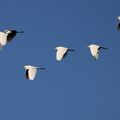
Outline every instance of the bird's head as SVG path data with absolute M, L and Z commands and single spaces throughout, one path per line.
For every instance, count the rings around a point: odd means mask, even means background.
M 29 65 L 25 65 L 24 68 L 25 69 L 29 69 Z
M 98 46 L 99 47 L 98 45 L 94 44 L 90 44 L 90 45 L 86 47 L 89 48 L 90 48 Z
M 56 47 L 53 49 L 58 50 L 58 47 Z
M 90 44 L 89 46 L 86 47 L 89 48 L 90 48 Z
M 120 16 L 118 16 L 117 19 L 120 20 Z
M 62 49 L 69 49 L 67 47 L 59 46 L 57 47 L 53 48 L 57 50 Z
M 11 33 L 11 30 L 4 30 L 4 32 L 8 34 Z

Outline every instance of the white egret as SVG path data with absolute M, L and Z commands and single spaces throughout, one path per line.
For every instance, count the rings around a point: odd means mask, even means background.
M 91 53 L 95 60 L 97 60 L 99 56 L 99 50 L 102 49 L 108 49 L 106 48 L 98 45 L 92 44 L 87 47 L 89 48 Z
M 74 50 L 64 47 L 57 47 L 54 49 L 58 50 L 56 52 L 56 59 L 57 61 L 61 61 L 62 59 L 66 57 L 67 53 L 70 51 L 74 51 Z
M 30 80 L 34 80 L 35 76 L 36 76 L 38 68 L 39 69 L 44 70 L 45 68 L 36 67 L 31 65 L 25 65 L 24 67 L 26 71 L 25 77 Z
M 0 32 L 0 48 L 1 48 L 7 44 L 5 43 L 12 41 L 12 40 L 16 35 L 18 33 L 25 33 L 23 31 L 9 30 L 5 30 L 2 32 Z

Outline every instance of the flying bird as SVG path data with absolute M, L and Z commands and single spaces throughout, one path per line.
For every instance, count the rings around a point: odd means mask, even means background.
M 120 28 L 120 22 L 119 22 L 117 26 L 117 29 L 119 32 Z M 117 17 L 119 21 L 120 21 L 120 16 Z
M 65 58 L 69 51 L 76 51 L 65 47 L 57 47 L 55 48 L 56 50 L 56 60 L 59 61 L 60 61 L 64 58 Z
M 17 33 L 25 33 L 23 31 L 11 30 L 5 30 L 2 32 L 0 32 L 0 48 L 1 48 L 6 45 L 7 42 L 11 42 L 14 37 L 15 37 Z
M 108 49 L 106 48 L 105 47 L 93 44 L 89 45 L 88 48 L 89 48 L 92 55 L 95 60 L 97 60 L 99 56 L 99 50 L 102 49 Z
M 37 73 L 37 70 L 41 69 L 42 70 L 46 69 L 44 68 L 37 67 L 30 65 L 25 65 L 24 67 L 26 71 L 25 75 L 26 79 L 33 80 L 34 80 L 35 77 Z

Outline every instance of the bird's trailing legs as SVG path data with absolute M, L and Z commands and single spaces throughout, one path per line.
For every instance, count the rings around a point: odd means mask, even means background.
M 102 46 L 101 45 L 99 49 L 104 49 L 108 50 L 108 48 Z
M 47 68 L 36 67 L 38 69 L 45 70 Z
M 74 51 L 76 50 L 70 49 L 67 50 L 70 51 Z
M 24 33 L 24 31 L 16 31 L 16 33 Z

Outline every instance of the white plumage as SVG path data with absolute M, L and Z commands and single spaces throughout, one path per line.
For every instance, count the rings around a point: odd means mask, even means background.
M 65 59 L 66 54 L 67 56 L 68 51 L 75 51 L 65 47 L 57 47 L 54 49 L 58 50 L 56 52 L 56 60 L 59 61 L 61 61 L 64 57 Z
M 120 16 L 116 17 L 119 19 L 117 20 L 120 20 Z
M 32 80 L 34 80 L 35 76 L 36 76 L 38 68 L 39 69 L 44 69 L 46 68 L 41 68 L 29 65 L 25 65 L 24 67 L 26 70 L 26 75 L 25 75 L 27 79 Z
M 23 33 L 23 31 L 17 32 L 19 31 L 13 30 L 4 30 L 4 32 L 0 32 L 0 46 L 1 48 L 6 45 L 6 43 L 11 41 L 16 35 L 18 33 Z
M 7 34 L 3 32 L 0 32 L 0 47 L 1 49 L 3 45 L 4 46 L 6 44 L 7 40 Z
M 98 45 L 92 44 L 87 47 L 90 48 L 90 51 L 92 55 L 95 59 L 96 61 L 98 59 L 99 55 L 99 51 L 102 47 L 102 49 L 108 49 L 106 48 Z
M 56 60 L 61 61 L 68 49 L 69 48 L 63 47 L 56 47 L 56 51 L 57 49 L 56 54 Z
M 117 29 L 119 32 L 120 28 L 120 22 L 119 22 L 117 26 Z M 120 16 L 117 17 L 119 21 L 120 21 Z

